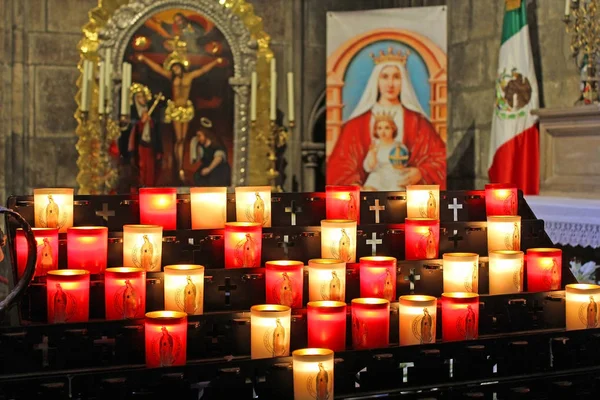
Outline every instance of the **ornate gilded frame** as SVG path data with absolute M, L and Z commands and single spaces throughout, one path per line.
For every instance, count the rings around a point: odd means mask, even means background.
M 112 48 L 113 77 L 115 82 L 120 82 L 121 66 L 128 40 L 150 15 L 171 8 L 180 8 L 198 12 L 210 18 L 224 35 L 232 51 L 234 62 L 234 75 L 228 80 L 234 92 L 234 158 L 232 164 L 232 185 L 265 184 L 267 178 L 265 172 L 268 168 L 268 161 L 264 155 L 268 150 L 264 141 L 259 139 L 255 132 L 269 132 L 268 110 L 269 100 L 269 64 L 273 54 L 269 46 L 270 38 L 263 30 L 262 20 L 254 14 L 253 7 L 245 0 L 98 0 L 99 6 L 89 11 L 89 21 L 83 28 L 84 37 L 78 44 L 80 55 L 79 71 L 83 72 L 83 60 L 89 59 L 97 63 L 99 51 L 107 46 Z M 118 182 L 118 169 L 109 155 L 109 147 L 120 135 L 118 124 L 118 107 L 113 107 L 112 113 L 105 119 L 100 118 L 97 111 L 98 91 L 97 82 L 93 82 L 90 111 L 84 115 L 78 109 L 75 114 L 78 124 L 76 132 L 79 137 L 77 145 L 79 173 L 77 179 L 79 186 L 78 194 L 99 194 L 113 192 Z M 251 126 L 249 118 L 249 105 L 251 73 L 256 70 L 258 76 L 257 121 Z M 119 104 L 120 84 L 114 84 L 112 94 L 113 104 Z M 78 90 L 75 101 L 80 104 L 81 94 Z M 82 79 L 81 75 L 76 84 L 80 90 Z

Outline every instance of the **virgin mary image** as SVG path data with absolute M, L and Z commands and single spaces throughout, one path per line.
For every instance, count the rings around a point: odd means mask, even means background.
M 361 98 L 357 105 L 343 126 L 339 137 L 328 160 L 327 177 L 327 184 L 358 184 L 365 190 L 378 190 L 383 191 L 404 190 L 407 185 L 420 184 L 439 184 L 443 191 L 446 187 L 446 145 L 435 130 L 420 104 L 413 87 L 406 66 L 410 51 L 395 50 L 390 47 L 386 53 L 382 50 L 378 56 L 371 54 L 375 65 Z

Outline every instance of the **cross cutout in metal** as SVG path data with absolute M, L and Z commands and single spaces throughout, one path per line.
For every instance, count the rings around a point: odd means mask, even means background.
M 458 210 L 460 209 L 462 210 L 464 205 L 457 202 L 458 199 L 457 198 L 453 198 L 453 203 L 448 205 L 449 210 L 453 210 L 453 221 L 458 221 Z
M 284 211 L 287 213 L 291 213 L 291 226 L 295 226 L 296 224 L 296 214 L 302 212 L 302 208 L 297 206 L 295 200 L 292 200 L 290 205 L 289 207 L 285 207 Z
M 381 205 L 380 206 L 379 199 L 375 199 L 375 203 L 374 205 L 369 207 L 369 210 L 375 212 L 375 223 L 380 223 L 380 211 L 381 211 L 385 210 L 385 206 Z
M 109 217 L 114 217 L 115 215 L 115 211 L 111 210 L 109 210 L 108 205 L 108 203 L 103 203 L 101 211 L 95 211 L 95 215 L 101 217 L 107 222 Z
M 376 255 L 377 245 L 383 243 L 382 239 L 377 239 L 377 233 L 375 232 L 372 233 L 372 238 L 366 240 L 366 244 L 372 246 L 372 256 L 374 256 Z
M 289 235 L 284 235 L 283 238 L 283 242 L 279 242 L 278 245 L 278 247 L 283 248 L 285 257 L 288 257 L 289 255 L 289 247 L 293 247 L 295 243 L 289 241 Z
M 410 291 L 413 292 L 415 288 L 414 282 L 420 280 L 422 276 L 414 274 L 416 272 L 415 268 L 411 268 L 409 272 L 409 275 L 404 277 L 404 280 L 409 282 Z
M 458 247 L 458 242 L 464 239 L 463 238 L 463 237 L 458 235 L 458 230 L 453 230 L 453 236 L 450 236 L 448 239 L 454 243 L 454 249 L 457 249 Z
M 226 305 L 230 305 L 231 292 L 237 289 L 237 285 L 233 284 L 231 284 L 231 278 L 226 276 L 225 280 L 224 285 L 219 285 L 218 287 L 218 291 L 224 291 L 225 293 L 225 303 Z
M 49 365 L 49 359 L 48 354 L 49 352 L 48 337 L 44 335 L 42 337 L 42 342 L 34 346 L 34 349 L 39 350 L 41 350 L 42 354 L 42 366 L 44 367 L 48 367 Z
M 225 336 L 219 332 L 218 325 L 213 323 L 211 332 L 206 336 L 210 337 L 212 345 L 213 344 L 217 344 L 219 340 L 219 338 L 223 338 Z

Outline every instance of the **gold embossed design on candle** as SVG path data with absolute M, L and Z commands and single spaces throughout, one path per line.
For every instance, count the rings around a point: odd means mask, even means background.
M 132 252 L 132 261 L 135 267 L 141 268 L 147 271 L 151 271 L 159 269 L 158 262 L 159 255 L 158 252 L 155 252 L 155 246 L 151 239 L 145 233 L 142 237 L 144 242 L 139 246 L 134 245 Z
M 431 332 L 434 325 L 434 321 L 432 317 L 428 308 L 424 306 L 423 310 L 423 314 L 417 317 L 413 321 L 412 330 L 415 337 L 422 344 L 430 343 L 435 336 L 435 332 Z
M 248 221 L 261 224 L 263 226 L 268 223 L 268 216 L 265 209 L 265 203 L 261 196 L 259 192 L 255 192 L 255 199 L 253 204 L 249 205 L 246 209 L 246 214 Z
M 290 307 L 293 305 L 295 296 L 294 289 L 293 291 L 294 285 L 292 280 L 289 276 L 287 272 L 281 273 L 281 278 L 273 287 L 273 297 L 278 300 L 278 304 L 284 305 Z
M 581 304 L 579 311 L 579 317 L 581 321 L 587 329 L 594 328 L 598 327 L 598 305 L 596 299 L 591 294 L 589 297 L 589 303 L 585 304 L 585 303 Z
M 139 297 L 138 290 L 134 287 L 129 279 L 124 280 L 121 288 L 115 292 L 113 304 L 117 313 L 123 316 L 123 318 L 128 319 L 136 318 L 139 310 Z
M 340 279 L 335 271 L 331 271 L 332 279 L 328 282 L 324 282 L 321 287 L 321 294 L 322 300 L 341 301 L 345 298 L 344 293 L 344 289 Z
M 182 345 L 181 341 L 177 335 L 172 335 L 167 326 L 162 326 L 161 331 L 153 336 L 152 340 L 152 350 L 158 358 L 160 367 L 168 367 L 173 365 L 182 350 Z M 181 312 L 159 311 L 151 312 L 146 314 L 147 317 L 160 319 L 164 315 L 173 315 L 173 317 L 164 317 L 165 319 L 182 318 L 186 316 L 186 314 Z
M 465 340 L 471 340 L 477 338 L 478 334 L 478 330 L 477 325 L 478 324 L 477 317 L 471 305 L 468 305 L 463 315 L 457 318 L 457 331 L 463 336 Z
M 352 334 L 353 348 L 356 349 L 366 348 L 368 341 L 368 330 L 366 325 L 356 314 L 354 310 L 352 312 Z
M 333 241 L 330 246 L 330 251 L 334 258 L 339 259 L 345 262 L 349 262 L 352 257 L 350 252 L 351 246 L 351 239 L 346 232 L 346 231 L 343 227 L 340 231 L 340 239 L 337 241 Z
M 432 259 L 436 257 L 437 253 L 436 248 L 437 250 L 435 235 L 432 228 L 430 226 L 427 230 L 427 233 L 423 233 L 415 244 L 415 252 L 418 256 L 419 259 Z
M 346 208 L 346 219 L 351 220 L 357 220 L 358 217 L 357 204 L 358 203 L 354 197 L 354 193 L 349 193 L 349 197 L 347 201 Z
M 438 212 L 437 211 L 437 202 L 434 196 L 433 191 L 429 190 L 428 193 L 427 201 L 419 207 L 420 216 L 426 218 L 437 219 Z
M 56 290 L 52 299 L 54 308 L 54 321 L 50 321 L 48 322 L 60 323 L 64 323 L 69 321 L 73 316 L 77 314 L 77 309 L 78 305 L 75 297 L 70 294 L 67 290 L 64 290 L 60 283 L 55 283 Z
M 246 234 L 244 239 L 240 240 L 236 245 L 235 252 L 235 256 L 238 263 L 242 267 L 254 267 L 258 266 L 257 253 L 257 247 L 255 242 L 250 234 Z

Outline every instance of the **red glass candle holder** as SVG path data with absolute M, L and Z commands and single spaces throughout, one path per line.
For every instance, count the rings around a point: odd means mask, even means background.
M 89 305 L 90 275 L 88 271 L 84 270 L 69 269 L 65 270 L 52 270 L 47 272 L 47 311 L 48 323 L 60 323 L 87 322 L 89 319 Z
M 260 223 L 248 222 L 230 222 L 225 224 L 224 235 L 225 268 L 236 268 L 259 267 L 261 263 L 262 235 L 262 226 Z
M 442 338 L 444 342 L 453 341 L 472 340 L 478 338 L 479 324 L 479 295 L 474 293 L 460 292 L 450 292 L 442 294 Z
M 146 271 L 140 268 L 122 267 L 108 268 L 105 271 L 105 307 L 106 319 L 112 320 L 142 318 L 145 314 L 146 292 Z
M 48 271 L 58 269 L 59 247 L 59 228 L 32 228 L 37 244 L 37 259 L 36 268 L 34 276 L 45 276 Z M 20 227 L 16 230 L 15 242 L 15 246 L 17 262 L 17 271 L 19 280 L 23 276 L 26 266 L 28 249 L 27 242 L 24 232 Z
M 186 354 L 187 350 L 187 315 L 185 312 L 173 311 L 155 311 L 146 313 L 145 318 L 145 344 L 146 366 L 151 368 L 156 367 L 165 367 L 181 365 L 185 365 L 187 358 Z
M 513 184 L 485 184 L 486 215 L 491 216 L 511 216 L 518 215 L 518 196 L 517 187 Z
M 326 185 L 326 219 L 335 219 L 352 220 L 360 224 L 360 186 L 356 185 L 346 185 L 342 186 L 338 185 Z
M 304 264 L 300 261 L 281 260 L 279 261 L 270 261 L 265 263 L 266 277 L 266 304 L 278 304 L 287 306 L 295 309 L 302 308 L 303 298 L 303 279 L 304 275 L 303 270 Z
M 164 230 L 177 230 L 177 195 L 176 188 L 152 187 L 154 188 L 139 188 L 139 194 L 140 216 L 140 224 L 145 225 L 157 225 L 162 226 Z
M 534 292 L 556 290 L 560 290 L 562 282 L 562 250 L 554 248 L 531 248 L 527 250 L 526 257 L 527 285 L 528 292 Z
M 440 225 L 439 220 L 427 218 L 405 218 L 405 260 L 415 260 L 434 259 L 438 258 L 439 248 L 439 237 Z
M 108 227 L 89 226 L 87 227 L 70 227 L 67 231 L 67 261 L 69 269 L 83 269 L 87 270 L 92 274 L 102 273 L 106 269 L 108 252 Z
M 351 309 L 352 315 L 352 338 L 353 346 L 354 350 L 388 347 L 389 341 L 390 302 L 384 299 L 374 298 L 358 298 L 352 300 L 352 305 Z
M 392 302 L 396 299 L 397 262 L 396 258 L 383 256 L 360 257 L 360 297 L 365 298 L 371 297 L 374 298 L 382 298 Z
M 435 343 L 436 339 L 437 300 L 435 297 L 423 295 L 406 295 L 399 298 L 399 341 L 400 345 L 409 345 Z
M 313 347 L 330 349 L 336 352 L 344 351 L 346 347 L 346 310 L 347 308 L 346 303 L 337 301 L 315 301 L 307 303 L 308 346 Z

